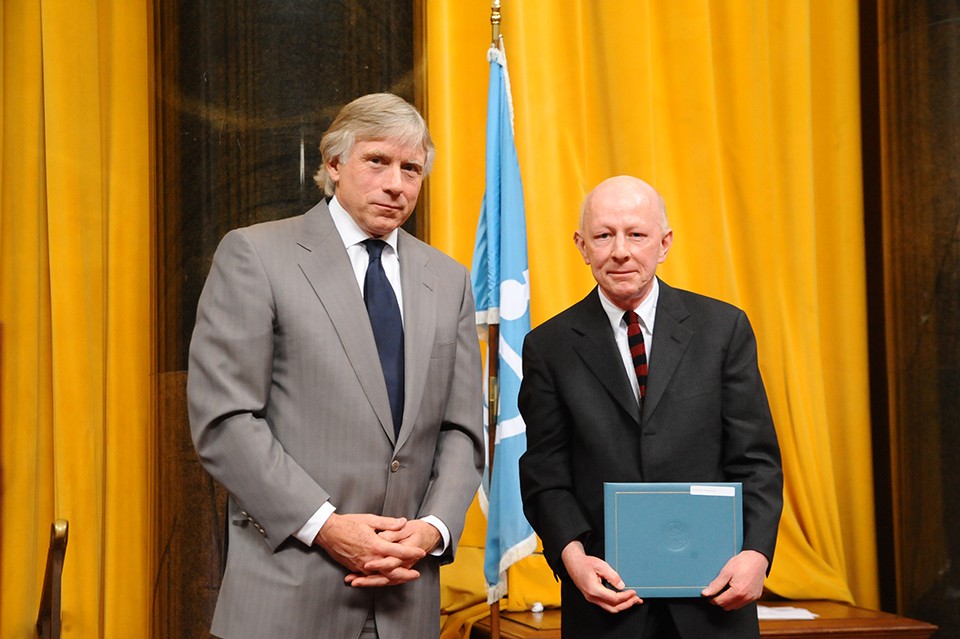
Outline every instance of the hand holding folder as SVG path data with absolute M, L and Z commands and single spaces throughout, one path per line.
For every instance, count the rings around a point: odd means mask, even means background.
M 624 582 L 608 563 L 598 557 L 587 555 L 581 542 L 573 541 L 568 544 L 562 552 L 561 558 L 569 575 L 586 600 L 612 613 L 620 612 L 643 602 L 634 591 L 625 589 Z
M 764 581 L 769 562 L 763 554 L 750 550 L 744 550 L 739 553 L 729 560 L 716 578 L 702 591 L 702 595 L 711 599 L 712 603 L 721 607 L 725 610 L 735 610 L 760 598 L 762 594 Z

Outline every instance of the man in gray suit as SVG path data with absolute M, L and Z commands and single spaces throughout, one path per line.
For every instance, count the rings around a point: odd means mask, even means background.
M 657 266 L 665 260 L 673 239 L 661 197 L 649 184 L 627 175 L 604 180 L 585 200 L 575 242 L 598 284 L 584 299 L 527 334 L 523 349 L 524 376 L 519 395 L 519 408 L 527 427 L 528 449 L 519 463 L 525 514 L 543 541 L 545 558 L 561 579 L 563 637 L 607 639 L 742 639 L 759 636 L 756 603 L 773 556 L 782 504 L 782 475 L 778 443 L 758 365 L 755 337 L 744 312 L 726 303 L 671 287 L 656 277 Z M 604 559 L 603 482 L 743 482 L 743 551 L 731 559 L 698 598 L 640 600 Z
M 200 300 L 190 351 L 188 398 L 193 440 L 205 469 L 228 490 L 228 553 L 211 632 L 225 638 L 427 637 L 439 634 L 439 565 L 452 560 L 467 509 L 478 486 L 483 464 L 480 362 L 470 281 L 466 268 L 399 229 L 412 212 L 435 151 L 422 117 L 410 104 L 388 93 L 361 97 L 343 108 L 321 141 L 323 164 L 316 177 L 329 197 L 303 215 L 231 231 L 221 240 Z

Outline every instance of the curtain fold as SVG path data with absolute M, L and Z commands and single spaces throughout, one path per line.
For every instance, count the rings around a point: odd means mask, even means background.
M 726 300 L 746 309 L 758 336 L 760 361 L 784 455 L 786 504 L 769 589 L 787 598 L 825 598 L 878 606 L 866 344 L 866 304 L 861 192 L 857 4 L 851 0 L 836 2 L 782 0 L 721 2 L 707 0 L 571 2 L 505 0 L 502 30 L 510 63 L 518 153 L 526 197 L 533 325 L 538 324 L 580 299 L 595 284 L 571 241 L 583 195 L 607 176 L 626 173 L 649 180 L 664 196 L 676 240 L 660 275 L 671 284 Z M 427 113 L 439 155 L 429 183 L 431 242 L 469 266 L 482 193 L 485 97 L 485 52 L 490 40 L 489 3 L 427 0 Z
M 151 356 L 151 231 L 149 14 L 147 3 L 83 2 L 14 2 L 3 3 L 3 52 L 2 179 L 0 183 L 0 317 L 2 324 L 2 377 L 0 385 L 3 482 L 2 520 L 7 523 L 0 539 L 0 637 L 33 637 L 51 523 L 57 517 L 70 521 L 62 595 L 63 637 L 149 636 L 152 541 L 152 486 L 150 386 Z

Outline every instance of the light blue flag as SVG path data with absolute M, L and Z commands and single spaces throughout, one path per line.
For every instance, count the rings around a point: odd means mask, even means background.
M 490 324 L 499 324 L 499 411 L 492 477 L 488 467 L 480 490 L 481 503 L 488 517 L 484 570 L 490 604 L 507 594 L 506 569 L 535 550 L 536 538 L 522 511 L 519 483 L 518 461 L 526 448 L 525 426 L 518 410 L 517 399 L 522 376 L 521 357 L 523 339 L 530 328 L 529 300 L 530 294 L 523 192 L 513 132 L 513 117 L 506 60 L 502 46 L 489 49 L 490 75 L 486 139 L 486 187 L 478 226 L 472 271 L 472 285 L 477 307 L 477 325 L 483 338 Z

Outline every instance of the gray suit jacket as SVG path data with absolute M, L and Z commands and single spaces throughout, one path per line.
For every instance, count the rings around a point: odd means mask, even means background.
M 395 442 L 388 398 L 372 331 L 356 278 L 324 201 L 302 216 L 228 232 L 218 248 L 200 300 L 190 351 L 188 397 L 193 440 L 204 467 L 229 491 L 229 548 L 212 631 L 222 637 L 357 637 L 369 610 L 375 609 L 381 639 L 437 636 L 439 621 L 439 564 L 451 560 L 483 467 L 481 373 L 471 288 L 467 269 L 401 230 L 398 242 L 405 327 L 405 405 L 402 426 Z M 449 527 L 453 543 L 442 558 L 428 556 L 417 565 L 421 579 L 400 586 L 375 589 L 350 588 L 342 582 L 347 571 L 318 547 L 308 547 L 291 537 L 328 498 L 342 513 L 371 513 L 412 518 L 435 515 Z

